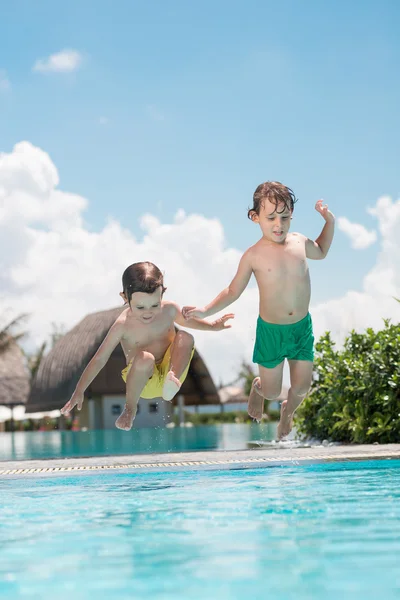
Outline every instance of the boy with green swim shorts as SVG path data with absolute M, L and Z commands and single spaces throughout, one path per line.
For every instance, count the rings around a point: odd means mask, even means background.
M 66 415 L 76 406 L 80 410 L 84 400 L 84 392 L 107 362 L 116 346 L 120 343 L 125 355 L 127 367 L 120 373 L 126 384 L 126 406 L 116 421 L 116 427 L 123 430 L 130 430 L 136 415 L 139 399 L 161 398 L 170 402 L 178 392 L 187 375 L 194 352 L 194 340 L 191 334 L 182 330 L 176 330 L 175 324 L 200 330 L 219 331 L 231 327 L 226 322 L 234 316 L 230 313 L 210 322 L 195 318 L 189 324 L 184 320 L 180 307 L 176 303 L 162 299 L 165 291 L 163 276 L 159 268 L 151 262 L 137 262 L 126 268 L 122 277 L 123 290 L 120 295 L 127 306 L 117 318 L 96 353 L 82 373 L 72 397 L 60 411 Z
M 257 282 L 260 298 L 253 361 L 259 365 L 259 376 L 254 379 L 249 399 L 248 409 L 249 415 L 258 420 L 262 419 L 264 399 L 274 400 L 281 394 L 284 360 L 288 360 L 290 372 L 290 386 L 287 399 L 282 402 L 278 434 L 279 440 L 289 434 L 293 425 L 293 415 L 306 396 L 311 386 L 313 367 L 313 349 L 314 339 L 309 308 L 311 289 L 307 259 L 319 260 L 326 257 L 333 239 L 335 217 L 320 199 L 314 207 L 326 223 L 315 242 L 300 233 L 288 233 L 296 199 L 291 189 L 278 182 L 269 181 L 259 185 L 253 196 L 253 205 L 247 216 L 261 227 L 262 238 L 243 254 L 235 276 L 229 285 L 209 304 L 203 308 L 183 307 L 182 314 L 186 319 L 207 317 L 223 309 L 239 298 L 254 273 Z

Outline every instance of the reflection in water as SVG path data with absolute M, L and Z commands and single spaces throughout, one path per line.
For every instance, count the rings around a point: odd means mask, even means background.
M 178 452 L 208 450 L 237 450 L 246 449 L 248 442 L 259 440 L 268 441 L 274 439 L 276 430 L 276 423 L 255 424 L 227 424 L 192 427 L 133 429 L 129 432 L 114 430 L 33 432 L 0 433 L 0 461 L 34 459 L 137 454 Z

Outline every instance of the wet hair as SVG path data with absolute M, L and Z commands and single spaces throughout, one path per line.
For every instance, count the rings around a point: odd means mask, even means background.
M 253 196 L 253 207 L 248 210 L 248 218 L 252 220 L 255 215 L 259 215 L 264 199 L 267 199 L 275 205 L 275 210 L 278 212 L 284 212 L 286 208 L 292 213 L 294 209 L 294 204 L 298 201 L 291 189 L 279 182 L 268 181 L 259 185 L 256 189 Z M 279 204 L 284 204 L 283 210 L 277 211 Z
M 132 293 L 141 292 L 151 294 L 155 292 L 159 286 L 162 288 L 162 296 L 166 289 L 163 284 L 163 275 L 157 266 L 150 262 L 138 262 L 140 263 L 135 263 L 126 268 L 122 276 L 122 281 L 123 291 L 130 305 Z

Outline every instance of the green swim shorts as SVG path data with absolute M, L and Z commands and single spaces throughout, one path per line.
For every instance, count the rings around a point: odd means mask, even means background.
M 286 358 L 289 360 L 298 360 L 313 361 L 314 355 L 314 339 L 311 315 L 308 313 L 304 318 L 297 322 L 292 324 L 275 324 L 266 322 L 259 316 L 257 321 L 256 338 L 253 355 L 253 362 L 261 365 L 267 368 L 274 368 Z

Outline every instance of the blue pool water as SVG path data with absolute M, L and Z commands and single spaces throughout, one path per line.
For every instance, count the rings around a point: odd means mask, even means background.
M 246 449 L 248 442 L 258 440 L 268 441 L 275 439 L 276 423 L 254 424 L 224 424 L 213 426 L 202 426 L 192 427 L 133 429 L 127 432 L 116 429 L 108 430 L 79 431 L 19 432 L 0 434 L 0 461 L 16 460 L 115 455 L 150 453 L 160 453 L 205 450 L 234 450 Z
M 238 470 L 95 474 L 85 476 L 1 479 L 0 562 L 0 589 L 6 599 L 36 598 L 42 600 L 100 599 L 231 600 L 275 598 L 279 600 L 354 600 L 399 599 L 400 592 L 400 461 L 382 461 L 339 463 Z

